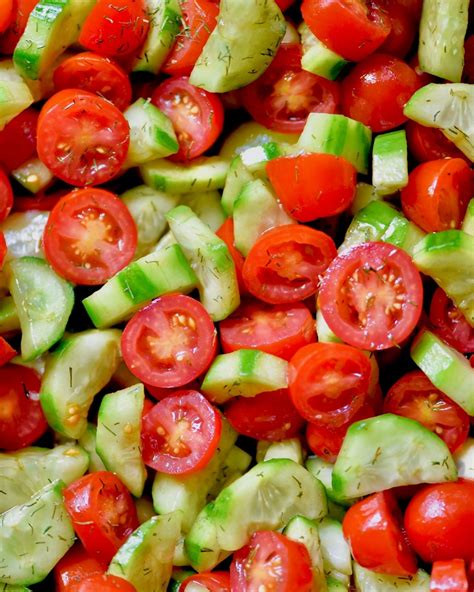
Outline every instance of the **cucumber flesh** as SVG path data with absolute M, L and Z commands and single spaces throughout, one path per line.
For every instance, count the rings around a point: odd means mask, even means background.
M 454 454 L 454 458 L 457 467 L 459 480 L 460 479 L 474 480 L 474 438 L 468 438 L 463 444 L 463 445 L 456 450 Z
M 303 22 L 298 29 L 301 36 L 301 41 L 303 50 L 303 54 L 301 62 L 302 69 L 330 80 L 335 80 L 339 75 L 341 71 L 349 62 L 324 45 L 312 32 L 307 25 Z
M 355 587 L 357 592 L 430 592 L 430 576 L 423 570 L 419 569 L 414 576 L 405 576 L 401 577 L 385 575 L 365 569 L 354 561 L 354 571 Z
M 230 450 L 221 465 L 220 470 L 214 483 L 210 489 L 207 497 L 209 501 L 217 496 L 223 488 L 228 486 L 244 474 L 252 463 L 252 456 L 234 444 Z
M 86 451 L 89 456 L 89 472 L 105 471 L 106 468 L 102 460 L 96 450 L 96 436 L 97 428 L 95 424 L 89 423 L 88 422 L 86 430 L 78 440 L 79 445 Z
M 305 465 L 308 471 L 316 478 L 321 481 L 321 482 L 325 488 L 328 499 L 343 506 L 349 506 L 357 500 L 346 500 L 348 499 L 338 497 L 334 491 L 332 485 L 332 478 L 334 467 L 334 465 L 316 456 L 313 456 L 308 458 Z
M 14 331 L 18 331 L 20 328 L 20 323 L 18 315 L 15 304 L 11 296 L 5 296 L 0 299 L 0 335 L 6 333 Z
M 17 258 L 29 256 L 32 257 L 44 257 L 42 247 L 42 239 L 45 226 L 49 216 L 49 212 L 44 212 L 32 210 L 24 213 L 12 213 L 8 217 L 0 226 L 0 231 L 3 232 L 8 249 L 6 257 L 6 261 Z
M 52 182 L 54 178 L 53 174 L 39 158 L 33 157 L 11 172 L 12 176 L 27 190 L 35 194 L 47 188 Z
M 164 159 L 160 159 L 146 163 L 140 167 L 140 172 L 145 183 L 155 189 L 172 193 L 184 193 L 208 191 L 219 189 L 224 187 L 229 168 L 229 161 L 218 157 L 202 157 L 193 160 L 191 164 L 182 164 L 174 163 Z
M 284 440 L 277 442 L 270 442 L 264 454 L 263 459 L 265 461 L 281 458 L 291 460 L 303 466 L 303 458 L 304 454 L 300 439 L 298 438 L 292 438 L 290 439 Z
M 474 199 L 471 199 L 468 205 L 462 226 L 462 231 L 469 235 L 474 236 Z
M 390 195 L 400 190 L 408 184 L 408 150 L 405 130 L 398 130 L 398 131 L 380 134 L 375 138 L 373 148 L 372 177 L 372 181 L 376 191 L 380 195 Z
M 0 60 L 0 131 L 8 123 L 34 102 L 34 98 L 28 86 L 21 76 L 16 70 L 11 60 Z
M 228 216 L 232 216 L 234 205 L 245 185 L 255 180 L 255 177 L 243 163 L 241 156 L 237 156 L 231 161 L 229 172 L 226 179 L 222 197 L 222 204 L 224 211 Z
M 341 523 L 329 517 L 325 517 L 319 522 L 318 526 L 324 569 L 325 573 L 337 577 L 341 574 L 350 578 L 352 571 L 351 552 L 349 546 L 344 537 Z
M 205 192 L 185 194 L 181 198 L 180 203 L 189 207 L 194 211 L 201 221 L 205 223 L 213 232 L 216 232 L 222 225 L 225 222 L 226 218 L 221 202 L 221 197 L 219 191 L 211 191 L 209 192 Z
M 247 149 L 264 145 L 270 142 L 280 144 L 293 144 L 297 142 L 299 138 L 299 134 L 280 133 L 269 129 L 253 121 L 249 122 L 245 122 L 227 136 L 220 150 L 220 156 L 229 160 L 234 158 Z

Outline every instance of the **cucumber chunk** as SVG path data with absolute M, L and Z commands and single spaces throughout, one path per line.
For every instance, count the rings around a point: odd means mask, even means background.
M 215 481 L 208 494 L 208 501 L 215 498 L 223 488 L 228 486 L 244 474 L 252 463 L 252 456 L 234 444 L 225 458 Z
M 400 190 L 408 184 L 408 150 L 405 130 L 398 130 L 398 131 L 380 134 L 375 138 L 373 148 L 372 173 L 373 184 L 377 193 L 381 195 L 390 195 Z
M 236 156 L 231 162 L 229 172 L 226 179 L 222 195 L 222 205 L 225 213 L 229 216 L 233 215 L 234 204 L 238 198 L 242 190 L 245 185 L 254 181 L 255 177 L 245 165 L 244 165 L 240 156 Z
M 8 250 L 6 257 L 6 261 L 13 259 L 27 256 L 36 257 L 44 257 L 42 246 L 42 239 L 45 226 L 49 216 L 49 212 L 32 210 L 24 213 L 12 213 L 8 217 L 0 226 L 0 231 L 3 231 Z
M 328 576 L 327 579 L 327 592 L 348 592 L 349 590 L 349 586 L 336 579 L 336 578 L 332 576 Z
M 308 458 L 305 465 L 308 471 L 324 485 L 328 499 L 343 506 L 350 506 L 355 500 L 349 500 L 338 496 L 334 491 L 332 484 L 332 478 L 334 467 L 334 465 L 316 456 L 313 456 Z
M 1 584 L 0 590 L 3 592 L 31 592 L 31 589 L 23 586 L 19 586 L 6 584 L 4 583 L 5 584 Z
M 462 226 L 462 231 L 469 235 L 474 236 L 474 199 L 471 199 L 468 205 Z
M 145 396 L 143 384 L 140 383 L 114 393 L 106 395 L 102 399 L 98 415 L 96 439 L 96 450 L 108 470 L 116 473 L 123 483 L 136 498 L 142 495 L 147 475 L 146 469 L 141 454 L 141 421 Z
M 342 573 L 342 576 L 350 577 L 352 573 L 352 569 L 351 554 L 349 546 L 344 537 L 341 522 L 325 516 L 318 525 L 319 536 L 325 574 L 338 578 Z
M 468 438 L 463 444 L 463 445 L 456 450 L 453 456 L 456 463 L 459 479 L 474 480 L 474 438 Z
M 80 438 L 87 428 L 87 414 L 94 397 L 110 380 L 120 361 L 120 344 L 121 332 L 117 330 L 91 330 L 68 336 L 62 340 L 47 362 L 40 393 L 40 401 L 49 425 L 56 431 L 67 437 L 75 439 Z
M 457 476 L 455 464 L 446 445 L 439 437 L 416 421 L 408 418 L 391 414 L 385 414 L 372 418 L 356 422 L 350 426 L 335 464 L 332 481 L 333 489 L 337 496 L 349 499 L 400 486 L 422 483 L 438 483 L 456 480 Z
M 221 197 L 219 191 L 211 191 L 207 192 L 204 192 L 185 194 L 181 197 L 180 203 L 189 207 L 193 210 L 203 223 L 204 222 L 214 233 L 218 230 L 226 220 L 226 216 L 221 203 Z
M 378 193 L 373 185 L 362 182 L 358 182 L 356 189 L 356 194 L 354 199 L 351 205 L 349 210 L 351 215 L 354 216 L 373 201 L 377 201 L 382 199 L 382 196 Z
M 253 121 L 242 124 L 227 136 L 221 148 L 219 153 L 221 157 L 231 160 L 247 149 L 260 146 L 271 142 L 279 144 L 295 144 L 299 138 L 299 134 L 280 133 L 269 129 Z
M 54 178 L 53 174 L 39 158 L 33 157 L 25 162 L 19 167 L 12 171 L 12 176 L 27 190 L 35 194 L 45 189 L 50 185 Z
M 349 62 L 325 46 L 312 32 L 307 25 L 303 22 L 298 29 L 301 36 L 301 42 L 303 50 L 303 54 L 301 62 L 302 69 L 330 80 L 335 80 L 343 69 Z
M 102 460 L 96 450 L 96 436 L 97 430 L 96 425 L 88 422 L 86 430 L 78 440 L 78 443 L 82 446 L 89 456 L 89 468 L 88 472 L 92 473 L 93 472 L 104 471 L 106 468 Z
M 184 193 L 208 191 L 223 188 L 229 169 L 229 161 L 218 157 L 202 157 L 193 160 L 191 164 L 182 164 L 174 163 L 164 159 L 159 159 L 145 164 L 140 167 L 140 172 L 145 183 L 155 189 L 172 193 Z
M 307 548 L 311 561 L 313 576 L 313 589 L 319 592 L 327 591 L 326 580 L 324 573 L 323 560 L 321 549 L 320 539 L 316 522 L 305 517 L 298 515 L 291 519 L 283 532 L 288 538 L 302 544 Z
M 152 501 L 147 497 L 141 497 L 134 500 L 138 518 L 139 524 L 143 524 L 156 515 L 153 505 Z
M 300 439 L 298 438 L 292 438 L 290 439 L 283 440 L 276 442 L 259 441 L 257 445 L 257 454 L 263 452 L 263 456 L 262 460 L 266 461 L 280 458 L 289 459 L 303 466 L 303 460 L 304 454 Z
M 328 343 L 343 343 L 341 339 L 337 337 L 333 331 L 329 327 L 323 315 L 322 311 L 318 307 L 316 314 L 316 331 L 319 342 Z
M 8 123 L 34 102 L 34 98 L 28 86 L 21 76 L 16 70 L 12 61 L 8 60 L 0 60 L 0 131 Z
M 371 571 L 366 569 L 354 562 L 354 573 L 356 592 L 430 592 L 430 576 L 420 568 L 414 576 L 390 576 Z
M 9 287 L 16 307 L 22 331 L 21 350 L 22 356 L 25 361 L 33 360 L 52 347 L 63 335 L 74 304 L 74 292 L 71 284 L 56 274 L 52 268 L 42 259 L 31 257 L 22 257 L 11 262 Z
M 13 507 L 1 516 L 0 541 L 0 546 L 2 553 L 0 560 L 0 582 L 15 585 L 30 585 L 41 581 L 46 577 L 56 564 L 74 543 L 75 535 L 71 522 L 63 503 L 62 492 L 64 485 L 63 481 L 57 480 L 38 491 L 26 504 Z
M 6 333 L 19 330 L 20 328 L 20 323 L 18 315 L 15 304 L 11 296 L 5 296 L 0 299 L 0 335 Z

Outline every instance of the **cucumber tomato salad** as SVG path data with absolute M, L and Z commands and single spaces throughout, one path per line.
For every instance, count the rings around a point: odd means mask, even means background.
M 474 13 L 464 0 L 0 0 L 0 590 L 4 592 L 474 592 L 474 144 Z

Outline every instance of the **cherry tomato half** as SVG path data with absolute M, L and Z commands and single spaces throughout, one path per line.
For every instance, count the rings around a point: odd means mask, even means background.
M 3 222 L 8 216 L 12 208 L 13 204 L 13 191 L 8 177 L 6 173 L 0 167 L 0 222 Z
M 5 261 L 5 259 L 8 249 L 5 238 L 4 234 L 1 230 L 0 233 L 0 270 L 2 269 Z
M 2 0 L 0 7 L 0 34 L 4 32 L 8 28 L 14 17 L 13 12 L 13 0 Z
M 405 127 L 406 131 L 409 150 L 414 159 L 420 163 L 449 157 L 454 158 L 466 158 L 462 152 L 438 129 L 423 126 L 413 121 L 408 121 Z
M 216 231 L 216 235 L 225 242 L 229 250 L 229 252 L 234 262 L 240 294 L 246 293 L 246 287 L 243 280 L 242 272 L 245 258 L 235 246 L 234 224 L 232 218 L 227 218 L 220 228 Z
M 413 45 L 418 28 L 418 24 L 409 10 L 405 7 L 392 0 L 384 0 L 380 3 L 381 9 L 389 16 L 391 28 L 389 36 L 380 47 L 379 52 L 395 56 L 402 59 L 409 53 Z
M 56 565 L 54 569 L 54 573 L 56 588 L 57 592 L 79 592 L 81 582 L 90 577 L 103 574 L 104 570 L 100 562 L 95 558 L 88 555 L 83 546 L 77 542 L 68 552 Z
M 28 18 L 34 7 L 38 4 L 38 0 L 14 0 L 13 5 L 13 11 L 12 16 L 13 20 L 5 31 L 0 37 L 0 54 L 8 55 L 13 54 L 15 48 L 26 27 Z M 5 8 L 7 8 L 10 0 L 5 1 Z
M 0 164 L 9 172 L 17 168 L 36 154 L 36 140 L 38 116 L 38 112 L 34 108 L 29 108 L 23 111 L 7 124 L 0 132 Z
M 449 561 L 434 561 L 432 568 L 430 582 L 430 592 L 468 592 L 469 588 L 468 580 L 466 572 L 465 562 L 460 559 L 454 559 Z
M 4 338 L 5 337 L 0 336 L 0 367 L 4 366 L 8 362 L 17 355 L 17 353 Z M 1 236 L 3 236 L 3 233 L 0 233 L 0 270 L 3 264 L 3 260 L 1 252 L 2 248 L 1 241 Z
M 135 587 L 123 578 L 109 574 L 103 574 L 101 575 L 95 575 L 88 578 L 81 583 L 78 589 L 78 592 L 96 592 L 100 589 L 100 592 L 137 592 Z
M 431 323 L 435 332 L 439 336 L 450 345 L 463 353 L 467 353 L 474 352 L 474 328 L 470 326 L 463 314 L 457 308 L 441 288 L 437 288 L 432 298 L 429 315 Z
M 199 590 L 202 586 L 202 592 L 208 591 L 209 592 L 231 592 L 230 583 L 230 576 L 228 572 L 218 571 L 220 572 L 205 572 L 192 575 L 185 579 L 181 584 L 178 592 L 191 592 L 191 590 Z

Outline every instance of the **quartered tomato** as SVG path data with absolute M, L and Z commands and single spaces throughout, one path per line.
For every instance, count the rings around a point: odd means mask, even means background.
M 319 285 L 320 277 L 337 254 L 333 240 L 326 234 L 306 226 L 294 224 L 276 227 L 264 233 L 256 242 L 249 253 L 245 261 L 243 271 L 243 278 L 249 292 L 259 299 L 272 304 L 289 303 L 297 302 L 309 297 L 317 291 Z
M 12 208 L 13 204 L 13 191 L 8 177 L 6 173 L 0 168 L 0 222 L 3 222 L 8 216 Z
M 454 559 L 449 561 L 434 561 L 432 568 L 430 582 L 430 592 L 468 592 L 469 588 L 468 578 L 466 572 L 465 562 L 460 559 Z
M 169 78 L 158 86 L 152 95 L 152 102 L 171 119 L 180 147 L 179 152 L 171 158 L 174 160 L 188 160 L 203 154 L 216 140 L 222 132 L 224 120 L 224 111 L 222 103 L 217 95 L 191 85 L 187 77 Z
M 382 53 L 389 54 L 403 59 L 410 51 L 414 43 L 418 28 L 418 24 L 409 10 L 400 4 L 391 0 L 381 0 L 380 5 L 381 9 L 387 14 L 390 20 L 390 34 L 378 50 Z
M 105 574 L 101 575 L 92 576 L 83 581 L 80 585 L 77 592 L 96 592 L 100 589 L 100 592 L 137 592 L 135 587 L 126 580 L 120 577 L 109 574 Z
M 83 285 L 95 285 L 102 284 L 131 261 L 135 252 L 137 241 L 137 232 L 135 223 L 127 207 L 116 195 L 102 189 L 91 188 L 75 190 L 60 199 L 50 213 L 43 235 L 43 246 L 47 260 L 60 275 L 72 282 Z
M 340 97 L 339 84 L 320 77 L 301 69 L 301 62 L 302 50 L 299 44 L 282 44 L 279 49 L 274 59 L 268 68 L 260 78 L 241 90 L 241 96 L 244 105 L 256 122 L 268 128 L 279 132 L 298 133 L 302 131 L 308 116 L 311 112 L 330 113 L 336 113 L 339 109 Z
M 146 464 L 159 472 L 170 474 L 187 474 L 202 468 L 207 465 L 217 448 L 222 430 L 222 419 L 216 408 L 211 405 L 203 395 L 196 391 L 180 391 L 161 400 L 143 417 L 142 426 L 142 455 Z
M 470 326 L 463 314 L 457 308 L 441 288 L 437 288 L 432 298 L 429 315 L 431 323 L 436 334 L 440 336 L 447 343 L 462 353 L 467 353 L 474 352 L 474 328 Z
M 414 159 L 420 163 L 449 157 L 454 158 L 466 158 L 463 154 L 439 129 L 426 127 L 419 124 L 413 121 L 408 121 L 405 128 L 409 150 Z
M 59 178 L 72 185 L 85 186 L 105 183 L 118 174 L 126 158 L 129 144 L 129 125 L 121 112 L 109 101 L 86 91 L 70 90 L 63 90 L 48 100 L 41 111 L 38 123 L 38 139 L 37 144 L 38 154 L 43 163 Z
M 200 590 L 202 587 L 202 592 L 231 592 L 230 583 L 230 576 L 228 572 L 219 571 L 217 572 L 205 572 L 198 574 L 191 575 L 182 582 L 179 588 L 178 592 L 190 592 Z
M 13 7 L 11 18 L 13 19 L 6 30 L 0 37 L 0 54 L 4 54 L 6 55 L 13 54 L 15 48 L 26 27 L 28 18 L 34 7 L 38 4 L 38 0 L 9 0 L 5 0 L 5 10 L 8 10 L 8 5 L 11 3 Z
M 13 10 L 14 5 L 12 0 L 2 0 L 0 7 L 0 34 L 4 32 L 8 28 L 14 17 Z
M 327 323 L 333 332 L 346 343 L 362 349 L 371 350 L 387 349 L 401 343 L 411 334 L 421 315 L 423 299 L 423 288 L 420 275 L 407 253 L 388 243 L 370 242 L 355 247 L 339 255 L 328 268 L 322 282 L 319 297 L 320 307 Z
M 0 132 L 0 164 L 9 172 L 17 168 L 36 154 L 36 139 L 37 131 L 38 113 L 34 108 L 29 108 L 23 111 L 7 124 Z
M 235 553 L 230 569 L 231 589 L 240 592 L 255 592 L 261 590 L 271 590 L 275 592 L 311 592 L 313 579 L 310 558 L 307 548 L 301 543 L 292 540 L 279 533 L 270 531 L 256 531 L 247 545 Z
M 17 355 L 17 353 L 4 338 L 5 337 L 0 336 L 0 367 L 4 366 L 8 362 Z M 0 270 L 2 267 L 3 262 L 2 253 L 2 239 L 3 233 L 0 233 Z
M 91 557 L 79 542 L 55 565 L 54 572 L 55 583 L 57 592 L 79 592 L 81 583 L 89 577 L 103 574 L 104 570 L 101 564 L 95 557 Z
M 125 362 L 134 375 L 144 382 L 153 386 L 165 388 L 183 386 L 195 379 L 207 369 L 215 355 L 217 344 L 216 332 L 212 320 L 204 307 L 196 299 L 183 295 L 166 295 L 157 299 L 134 315 L 127 325 L 122 336 L 122 353 Z
M 245 259 L 238 249 L 235 246 L 234 224 L 232 218 L 227 218 L 220 228 L 216 231 L 216 235 L 223 240 L 226 244 L 235 266 L 237 279 L 239 287 L 239 292 L 242 294 L 247 290 L 243 280 L 242 272 Z
M 119 548 L 128 537 L 139 525 L 134 502 L 128 490 L 114 473 L 106 471 L 98 471 L 82 477 L 64 489 L 63 494 L 66 509 L 71 518 L 76 533 L 88 554 L 95 558 L 104 566 L 108 564 Z

